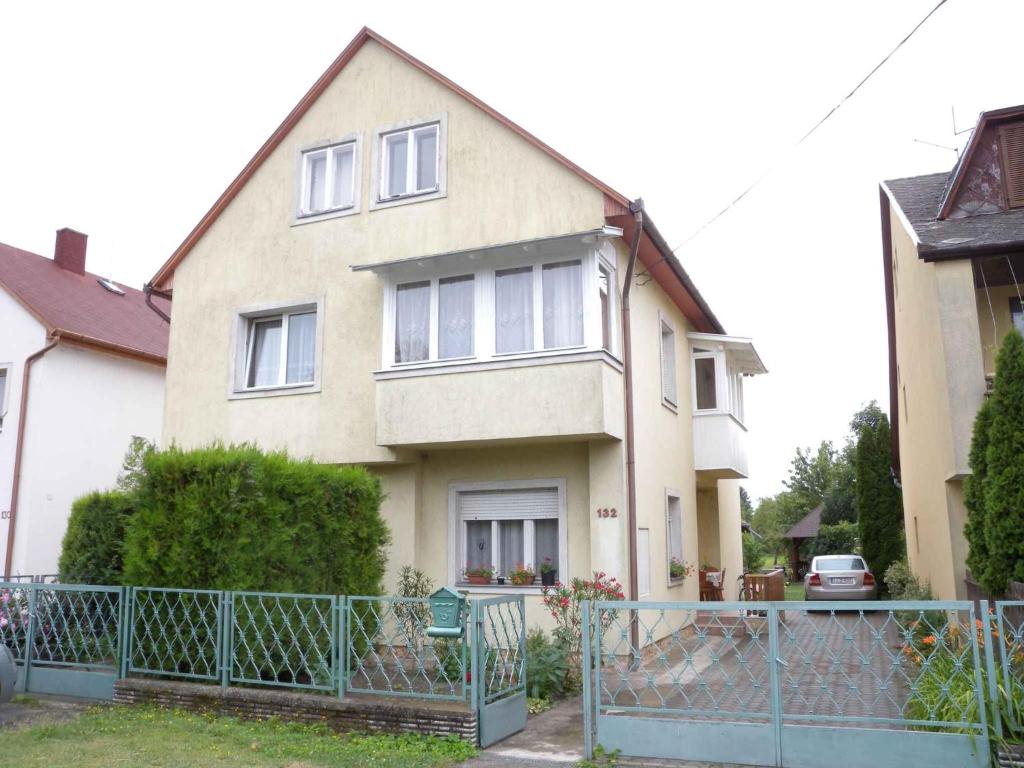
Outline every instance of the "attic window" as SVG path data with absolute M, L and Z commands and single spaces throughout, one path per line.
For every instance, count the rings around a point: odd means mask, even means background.
M 96 281 L 106 290 L 117 295 L 125 295 L 125 291 L 109 279 L 104 278 L 100 278 Z
M 1002 160 L 1002 169 L 1008 204 L 1012 208 L 1019 208 L 1024 207 L 1024 123 L 1015 123 L 1004 127 L 1001 132 Z

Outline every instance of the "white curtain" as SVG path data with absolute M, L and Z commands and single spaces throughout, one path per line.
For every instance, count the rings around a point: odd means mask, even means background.
M 490 568 L 495 565 L 492 561 L 492 544 L 491 540 L 492 530 L 492 523 L 488 520 L 481 521 L 467 521 L 466 526 L 467 541 L 466 548 L 466 568 L 473 568 L 484 566 Z
M 538 573 L 542 564 L 549 558 L 556 571 L 558 569 L 559 557 L 558 523 L 557 519 L 539 519 L 534 522 L 536 563 L 534 564 Z
M 387 189 L 384 196 L 393 196 L 406 193 L 406 179 L 408 155 L 408 132 L 385 137 L 387 164 Z
M 574 261 L 546 265 L 542 268 L 543 279 L 544 345 L 546 349 L 583 345 L 583 315 L 582 270 L 581 262 Z
M 437 127 L 429 128 L 415 133 L 416 159 L 416 181 L 417 191 L 421 191 L 433 189 L 437 186 Z
M 506 576 L 518 565 L 531 565 L 523 562 L 524 554 L 524 525 L 522 521 L 499 521 L 499 554 L 500 558 L 499 573 Z
M 464 276 L 439 280 L 439 325 L 438 354 L 440 358 L 467 357 L 473 355 L 474 301 L 474 280 L 472 276 Z
M 334 150 L 334 185 L 332 207 L 339 208 L 351 206 L 354 202 L 353 197 L 354 186 L 353 181 L 353 172 L 354 150 L 351 144 Z
M 315 354 L 316 312 L 311 313 L 293 314 L 288 317 L 288 334 L 286 376 L 286 383 L 313 382 L 315 371 Z
M 254 323 L 251 360 L 248 381 L 248 387 L 272 386 L 279 383 L 280 348 L 282 319 L 266 321 L 258 321 Z
M 426 360 L 429 356 L 429 344 L 430 282 L 420 282 L 397 286 L 396 298 L 395 362 L 410 362 Z
M 495 348 L 497 353 L 528 351 L 533 349 L 533 286 L 532 267 L 497 271 L 495 277 L 496 331 Z
M 326 173 L 327 157 L 325 152 L 320 152 L 309 157 L 309 169 L 308 180 L 309 188 L 308 211 L 316 211 L 324 209 L 324 202 L 326 183 Z

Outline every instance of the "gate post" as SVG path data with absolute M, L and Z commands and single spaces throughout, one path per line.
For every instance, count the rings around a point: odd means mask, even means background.
M 129 586 L 121 588 L 121 609 L 119 613 L 120 629 L 119 634 L 120 652 L 121 656 L 118 671 L 118 678 L 122 679 L 128 676 L 128 671 L 131 664 L 130 658 L 132 650 L 132 631 L 134 610 L 133 605 L 133 594 L 134 588 Z
M 582 627 L 583 701 L 584 731 L 584 756 L 586 760 L 593 760 L 593 728 L 592 697 L 594 693 L 592 689 L 591 650 L 591 600 L 584 600 L 582 607 Z M 601 609 L 597 609 L 599 615 Z
M 779 614 L 778 603 L 772 601 L 768 606 L 769 658 L 769 682 L 771 689 L 771 707 L 775 746 L 775 762 L 776 766 L 782 766 L 782 696 L 779 672 L 778 668 L 781 662 L 778 633 L 779 629 Z
M 27 625 L 25 629 L 25 647 L 23 657 L 23 667 L 24 671 L 21 690 L 26 693 L 29 689 L 29 684 L 33 649 L 37 624 L 36 612 L 37 608 L 37 585 L 31 582 L 28 587 L 29 592 Z
M 987 680 L 987 697 L 992 707 L 994 726 L 999 739 L 1003 738 L 1002 720 L 999 707 L 999 698 L 994 655 L 993 629 L 1002 630 L 999 622 L 994 629 L 992 622 L 993 618 L 989 612 L 989 600 L 981 600 L 978 605 L 982 615 L 983 636 L 987 639 L 984 644 L 985 664 Z M 986 696 L 986 691 L 978 691 L 979 704 L 983 704 Z M 979 715 L 983 718 L 987 716 L 985 707 L 981 705 Z M 977 641 L 975 643 L 975 652 L 979 651 Z M 1000 614 L 996 619 L 1002 618 Z M 1004 651 L 1001 646 L 1000 651 Z
M 335 654 L 337 674 L 338 698 L 343 700 L 346 694 L 347 670 L 347 628 L 346 615 L 347 597 L 337 595 L 334 599 L 335 617 L 334 622 L 336 634 Z
M 233 662 L 232 655 L 232 628 L 233 624 L 232 617 L 232 592 L 221 592 L 221 599 L 220 623 L 221 627 L 221 687 L 225 688 L 229 686 Z
M 483 642 L 482 631 L 483 620 L 480 614 L 479 600 L 471 601 L 470 633 L 467 639 L 470 650 L 471 708 L 477 719 L 477 741 L 479 745 L 481 710 L 479 692 L 482 675 L 479 668 L 478 655 Z

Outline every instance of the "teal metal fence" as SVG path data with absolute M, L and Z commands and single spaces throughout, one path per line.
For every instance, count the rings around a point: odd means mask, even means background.
M 928 764 L 931 768 L 989 764 L 982 648 L 984 625 L 970 602 L 776 603 L 638 603 L 597 601 L 586 606 L 584 648 L 586 748 L 591 755 L 594 741 L 628 755 L 775 766 L 817 766 L 827 753 L 839 757 L 846 768 L 877 765 L 881 754 L 892 764 Z
M 1005 724 L 1018 739 L 1024 735 L 1024 718 L 1021 713 L 1024 708 L 1024 601 L 996 601 L 992 618 L 992 635 L 993 643 L 998 649 L 996 661 L 999 668 L 997 673 L 989 675 L 991 679 L 997 676 L 1003 691 L 993 690 L 994 696 L 1002 696 L 1007 702 Z
M 217 681 L 221 680 L 224 593 L 206 590 L 147 588 L 126 589 L 126 600 L 128 605 L 127 648 L 122 674 L 138 673 L 204 681 Z

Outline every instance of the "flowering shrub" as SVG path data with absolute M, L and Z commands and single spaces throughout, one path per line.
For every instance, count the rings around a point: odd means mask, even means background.
M 534 583 L 536 575 L 532 567 L 519 564 L 509 572 L 509 577 L 512 583 L 516 585 L 530 585 Z
M 684 579 L 692 574 L 694 569 L 692 564 L 674 557 L 672 557 L 669 564 L 669 570 L 670 578 L 674 580 L 680 580 Z
M 21 597 L 9 589 L 2 589 L 0 593 L 0 644 L 8 646 L 16 658 L 23 654 L 23 642 L 25 633 L 27 629 L 29 611 L 22 593 Z
M 472 567 L 467 566 L 465 570 L 465 574 L 467 578 L 471 577 L 491 580 L 494 570 L 493 566 L 481 565 L 480 566 Z
M 557 623 L 553 633 L 555 640 L 566 649 L 570 662 L 570 667 L 567 677 L 566 690 L 572 690 L 579 687 L 581 668 L 582 619 L 582 603 L 587 600 L 621 600 L 625 598 L 623 587 L 615 577 L 609 577 L 605 572 L 595 572 L 592 580 L 574 577 L 567 586 L 557 581 L 553 587 L 544 587 L 542 591 L 544 605 Z M 616 617 L 617 611 L 602 611 L 601 630 L 607 629 Z

